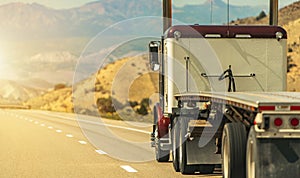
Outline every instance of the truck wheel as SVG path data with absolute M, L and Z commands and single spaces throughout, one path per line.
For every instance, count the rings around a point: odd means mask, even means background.
M 186 118 L 180 118 L 180 128 L 179 145 L 179 164 L 180 172 L 183 174 L 193 174 L 195 171 L 195 166 L 193 165 L 187 165 L 187 160 L 186 143 L 186 139 L 185 137 L 187 133 L 188 121 L 190 121 Z
M 214 170 L 215 166 L 214 164 L 202 164 L 201 166 L 200 164 L 199 170 L 201 174 L 212 174 Z
M 247 136 L 246 130 L 244 125 L 240 123 L 229 123 L 224 126 L 222 137 L 222 157 L 223 173 L 223 177 L 226 178 L 241 178 L 246 176 L 245 166 L 246 160 L 246 134 Z
M 254 128 L 252 127 L 249 133 L 247 144 L 246 164 L 246 172 L 247 178 L 253 178 L 258 177 L 255 175 L 259 175 L 259 172 L 257 158 L 257 149 L 258 143 L 253 130 Z
M 180 126 L 179 128 L 179 123 L 175 117 L 172 122 L 172 132 L 171 130 L 172 136 L 171 134 L 172 140 L 172 158 L 173 166 L 176 172 L 179 172 L 180 171 L 179 164 L 178 156 L 179 154 L 179 130 Z

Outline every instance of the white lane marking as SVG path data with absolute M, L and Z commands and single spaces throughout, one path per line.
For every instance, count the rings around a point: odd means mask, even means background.
M 128 172 L 133 172 L 131 173 L 138 172 L 138 171 L 133 168 L 132 167 L 127 165 L 123 165 L 123 166 L 120 167 L 122 168 Z
M 88 143 L 84 141 L 78 141 L 79 143 L 84 145 Z
M 45 127 L 45 124 L 41 124 L 40 126 Z
M 66 137 L 72 138 L 73 136 L 74 135 L 68 134 L 67 133 Z
M 68 117 L 58 115 L 54 114 L 50 114 L 42 113 L 41 114 L 49 116 L 52 116 L 64 119 L 66 120 L 77 121 L 90 124 L 95 125 L 105 126 L 109 127 L 122 129 L 127 130 L 143 133 L 148 134 L 152 133 L 151 132 L 137 129 L 133 128 L 132 128 L 121 126 L 109 124 L 104 123 L 100 121 L 98 122 L 90 121 L 79 119 L 75 119 Z
M 57 133 L 61 133 L 63 131 L 61 130 L 56 130 Z
M 94 150 L 101 155 L 106 155 L 107 153 L 101 150 Z
M 51 126 L 49 126 L 48 129 L 53 129 L 53 127 Z

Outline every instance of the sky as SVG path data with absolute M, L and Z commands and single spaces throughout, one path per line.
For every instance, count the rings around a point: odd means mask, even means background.
M 57 9 L 62 9 L 67 8 L 78 7 L 89 2 L 92 2 L 96 0 L 0 0 L 0 5 L 7 4 L 5 3 L 18 2 L 31 3 L 35 2 L 43 5 Z M 256 5 L 265 5 L 269 3 L 269 0 L 230 0 L 231 5 L 232 4 L 239 5 L 249 5 L 247 4 Z M 174 5 L 178 6 L 182 6 L 186 4 L 200 4 L 208 0 L 173 0 Z M 296 1 L 298 0 L 279 0 L 279 6 L 281 7 Z M 223 0 L 226 1 L 228 0 Z

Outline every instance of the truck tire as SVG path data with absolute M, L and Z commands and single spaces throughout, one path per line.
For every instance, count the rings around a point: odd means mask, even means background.
M 246 130 L 244 125 L 240 123 L 229 123 L 224 126 L 222 137 L 222 155 L 223 177 L 226 178 L 241 178 L 246 176 L 246 169 L 245 171 L 246 163 L 246 137 L 247 135 Z
M 257 159 L 258 154 L 257 149 L 258 144 L 257 140 L 255 136 L 255 132 L 253 130 L 253 126 L 250 130 L 247 143 L 246 163 L 246 177 L 248 178 L 252 178 L 259 177 L 256 175 L 259 175 L 259 167 Z
M 179 149 L 179 164 L 180 172 L 183 174 L 192 174 L 195 172 L 195 168 L 197 168 L 193 165 L 187 165 L 187 160 L 186 143 L 187 141 L 185 137 L 187 133 L 187 129 L 189 120 L 188 118 L 180 118 L 180 124 Z
M 202 164 L 199 166 L 199 170 L 201 174 L 212 174 L 214 170 L 215 166 L 214 164 Z
M 179 122 L 177 122 L 177 118 L 174 118 L 172 122 L 172 131 L 171 129 L 172 136 L 171 134 L 172 142 L 172 158 L 173 166 L 175 171 L 178 172 L 180 171 L 179 164 L 179 147 L 178 149 L 179 145 L 179 135 L 180 137 L 179 132 L 180 134 L 179 130 L 180 126 L 179 128 Z

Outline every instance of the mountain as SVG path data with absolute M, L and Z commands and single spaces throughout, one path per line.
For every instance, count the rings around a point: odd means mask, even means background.
M 286 25 L 291 22 L 293 22 L 299 19 L 300 17 L 300 2 L 298 1 L 279 9 L 278 20 L 279 25 L 282 26 Z M 240 18 L 231 22 L 231 24 L 268 24 L 269 22 L 269 17 L 268 15 L 260 17 L 258 16 L 252 16 L 254 15 L 244 18 Z M 261 14 L 263 12 L 262 10 Z M 258 13 L 257 15 L 259 15 Z
M 23 3 L 12 3 L 0 6 L 0 33 L 5 34 L 5 39 L 27 39 L 56 38 L 62 38 L 78 36 L 93 36 L 105 28 L 119 21 L 131 18 L 143 16 L 151 16 L 160 15 L 160 4 L 159 0 L 150 1 L 144 0 L 132 0 L 128 1 L 120 0 L 110 0 L 108 1 L 98 1 L 84 5 L 84 6 L 76 8 L 59 10 L 49 8 L 36 3 L 29 4 Z
M 38 96 L 43 93 L 43 90 L 40 90 L 29 87 L 18 83 L 13 81 L 5 80 L 0 80 L 0 104 L 21 104 L 25 101 L 31 98 L 34 98 Z
M 205 3 L 197 5 L 187 5 L 181 8 L 174 8 L 174 18 L 185 23 L 190 24 L 226 24 L 227 22 L 227 9 L 228 5 L 222 0 L 209 0 L 205 2 Z M 247 17 L 259 14 L 261 10 L 267 8 L 264 6 L 243 6 L 229 5 L 230 13 L 229 20 Z
M 11 3 L 6 5 L 0 6 L 0 32 L 7 35 L 4 36 L 9 39 L 10 38 L 17 39 L 24 38 L 28 37 L 28 38 L 32 39 L 32 37 L 39 38 L 47 36 L 51 37 L 59 35 L 59 30 L 60 28 L 64 29 L 68 24 L 66 17 L 66 12 L 62 11 L 57 11 L 35 3 L 31 4 L 17 3 Z
M 5 39 L 16 39 L 14 40 L 27 39 L 60 38 L 89 36 L 90 37 L 95 35 L 107 27 L 123 20 L 145 16 L 161 16 L 161 0 L 154 0 L 150 1 L 146 0 L 108 0 L 106 1 L 97 1 L 89 3 L 77 8 L 65 9 L 58 10 L 46 7 L 36 3 L 29 4 L 23 3 L 12 3 L 0 6 L 0 33 L 5 35 Z M 187 5 L 183 7 L 174 7 L 174 11 L 173 15 L 175 19 L 179 20 L 185 23 L 194 23 L 205 24 L 210 23 L 210 2 L 197 5 Z M 232 19 L 256 15 L 264 7 L 242 6 L 236 6 L 230 5 L 230 19 Z M 227 11 L 227 4 L 221 0 L 213 0 L 213 23 L 226 23 L 227 19 L 226 15 Z

